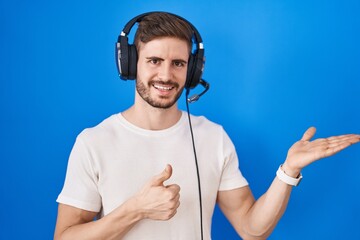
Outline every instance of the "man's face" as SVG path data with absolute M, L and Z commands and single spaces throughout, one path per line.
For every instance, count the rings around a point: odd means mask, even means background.
M 187 66 L 190 50 L 186 41 L 170 37 L 165 37 L 161 38 L 155 39 L 147 43 L 141 43 L 139 47 L 138 54 L 137 72 L 136 89 L 139 96 L 150 105 L 157 108 L 169 108 L 173 106 L 181 95 L 185 84 L 187 72 Z

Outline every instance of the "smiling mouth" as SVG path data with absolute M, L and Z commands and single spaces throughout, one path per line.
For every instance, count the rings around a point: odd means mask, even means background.
M 153 83 L 152 86 L 156 89 L 162 91 L 169 91 L 173 90 L 176 86 L 174 84 L 168 85 L 170 84 L 158 83 Z

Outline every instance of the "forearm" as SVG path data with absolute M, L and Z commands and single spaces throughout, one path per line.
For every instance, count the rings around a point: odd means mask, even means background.
M 254 204 L 251 208 L 247 215 L 247 227 L 249 232 L 257 236 L 268 237 L 271 233 L 282 216 L 285 211 L 291 194 L 292 186 L 287 184 L 282 181 L 276 176 L 266 193 L 261 196 Z M 282 168 L 286 173 L 292 177 L 299 175 L 299 172 L 291 170 L 285 163 Z
M 273 181 L 267 192 L 260 197 L 254 204 L 251 208 L 247 215 L 246 219 L 245 232 L 250 235 L 254 236 L 258 236 L 262 239 L 266 239 L 271 233 L 282 216 L 287 206 L 291 191 L 292 187 L 282 182 L 276 177 Z
M 134 201 L 137 200 L 131 199 L 126 202 L 117 208 L 109 214 L 98 220 L 80 224 L 73 225 L 65 229 L 62 233 L 55 236 L 55 239 L 67 240 L 68 239 L 81 239 L 85 240 L 98 239 L 121 239 L 136 223 L 142 219 L 142 215 L 136 207 Z

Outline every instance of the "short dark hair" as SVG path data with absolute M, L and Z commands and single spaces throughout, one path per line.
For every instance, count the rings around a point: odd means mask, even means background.
M 155 38 L 168 37 L 174 37 L 183 40 L 187 42 L 191 52 L 192 44 L 193 30 L 189 23 L 171 14 L 163 12 L 155 12 L 157 13 L 152 13 L 146 16 L 139 22 L 137 30 L 135 36 L 134 43 L 138 51 L 141 42 L 146 43 L 155 39 Z

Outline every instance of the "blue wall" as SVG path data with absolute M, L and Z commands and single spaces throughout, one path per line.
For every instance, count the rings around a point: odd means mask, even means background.
M 192 114 L 205 115 L 210 119 L 223 125 L 236 144 L 242 171 L 249 181 L 255 196 L 259 197 L 267 188 L 274 177 L 278 165 L 284 161 L 288 148 L 299 139 L 306 128 L 314 124 L 318 129 L 318 137 L 354 132 L 360 133 L 360 113 L 359 109 L 360 77 L 360 1 L 235 1 L 231 0 L 167 1 L 116 1 L 70 0 L 56 1 L 34 0 L 0 0 L 0 114 L 0 154 L 1 158 L 0 191 L 0 239 L 52 239 L 57 209 L 56 198 L 62 187 L 69 153 L 77 135 L 82 129 L 96 124 L 111 114 L 124 110 L 133 103 L 133 83 L 120 81 L 117 76 L 114 60 L 114 44 L 121 29 L 128 20 L 139 13 L 154 10 L 170 11 L 186 18 L 198 28 L 204 40 L 207 57 L 204 78 L 211 83 L 211 90 L 198 102 L 191 105 Z M 301 185 L 294 190 L 288 209 L 270 239 L 360 239 L 359 171 L 360 165 L 360 145 L 356 145 L 334 156 L 314 164 L 303 171 L 304 179 Z M 220 213 L 215 211 L 213 228 L 213 239 L 239 239 Z M 184 109 L 183 98 L 180 106 Z

